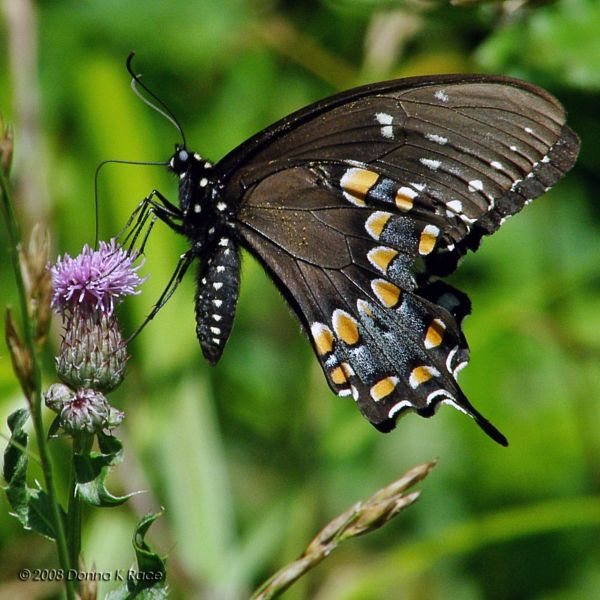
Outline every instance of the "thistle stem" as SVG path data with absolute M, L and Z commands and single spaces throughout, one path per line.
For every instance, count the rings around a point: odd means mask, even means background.
M 81 548 L 82 503 L 77 493 L 77 480 L 75 464 L 75 456 L 89 454 L 93 443 L 93 436 L 87 435 L 73 436 L 73 458 L 71 470 L 71 477 L 69 493 L 69 500 L 67 514 L 67 537 L 70 561 L 73 568 L 78 568 Z
M 33 337 L 33 327 L 29 316 L 27 295 L 19 260 L 19 249 L 21 245 L 20 232 L 14 209 L 11 192 L 6 173 L 0 167 L 1 208 L 9 239 L 8 248 L 15 276 L 21 312 L 22 328 L 25 345 L 31 355 L 31 394 L 28 399 L 38 447 L 47 493 L 51 501 L 52 514 L 58 554 L 59 564 L 65 573 L 70 569 L 70 564 L 64 525 L 62 519 L 53 477 L 52 464 L 45 434 L 42 416 L 41 372 Z M 65 587 L 67 600 L 75 600 L 75 596 L 72 582 L 65 577 Z

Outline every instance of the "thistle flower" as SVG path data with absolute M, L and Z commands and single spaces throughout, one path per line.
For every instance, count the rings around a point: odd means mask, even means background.
M 68 254 L 58 258 L 56 264 L 50 269 L 53 281 L 52 308 L 63 317 L 65 328 L 60 350 L 56 360 L 58 375 L 63 382 L 74 389 L 87 388 L 106 393 L 115 388 L 122 382 L 128 357 L 121 330 L 114 311 L 115 307 L 125 296 L 139 294 L 137 287 L 144 281 L 137 272 L 142 264 L 134 265 L 138 254 L 126 252 L 113 238 L 109 243 L 100 242 L 98 250 L 92 250 L 87 244 L 79 255 L 72 259 Z
M 101 241 L 98 250 L 93 250 L 86 244 L 81 253 L 73 259 L 67 254 L 58 258 L 56 264 L 51 269 L 53 284 L 52 306 L 57 313 L 64 314 L 77 309 L 83 312 L 100 312 L 112 317 L 115 307 L 125 296 L 140 294 L 136 288 L 144 281 L 137 272 L 143 263 L 133 266 L 139 255 L 135 253 L 128 254 L 113 238 L 109 243 Z

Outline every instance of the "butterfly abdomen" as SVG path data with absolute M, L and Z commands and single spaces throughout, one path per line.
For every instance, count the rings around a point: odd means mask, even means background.
M 239 290 L 240 274 L 240 252 L 236 241 L 232 237 L 222 236 L 208 256 L 199 267 L 195 310 L 196 314 L 196 332 L 205 358 L 213 365 L 218 362 L 232 329 Z

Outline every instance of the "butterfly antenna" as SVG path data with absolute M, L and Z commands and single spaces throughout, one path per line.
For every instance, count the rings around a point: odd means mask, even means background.
M 169 162 L 163 161 L 158 162 L 146 161 L 134 161 L 114 159 L 109 159 L 101 162 L 96 169 L 94 179 L 94 198 L 95 220 L 95 239 L 94 248 L 98 249 L 99 235 L 99 212 L 98 189 L 98 183 L 100 170 L 107 164 L 111 163 L 132 165 L 155 166 L 167 166 Z
M 175 126 L 181 136 L 183 147 L 186 147 L 186 139 L 182 127 L 172 112 L 164 102 L 141 81 L 141 75 L 135 74 L 131 64 L 136 52 L 130 52 L 126 62 L 127 69 L 132 77 L 131 87 L 134 92 L 143 102 L 163 116 Z M 158 103 L 158 106 L 150 101 L 138 90 L 137 85 L 138 85 L 152 98 Z

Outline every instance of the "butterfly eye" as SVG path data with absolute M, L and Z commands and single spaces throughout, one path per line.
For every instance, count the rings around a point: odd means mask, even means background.
M 189 155 L 187 151 L 185 150 L 180 150 L 178 155 L 178 159 L 183 162 L 184 162 L 188 161 L 189 157 Z

